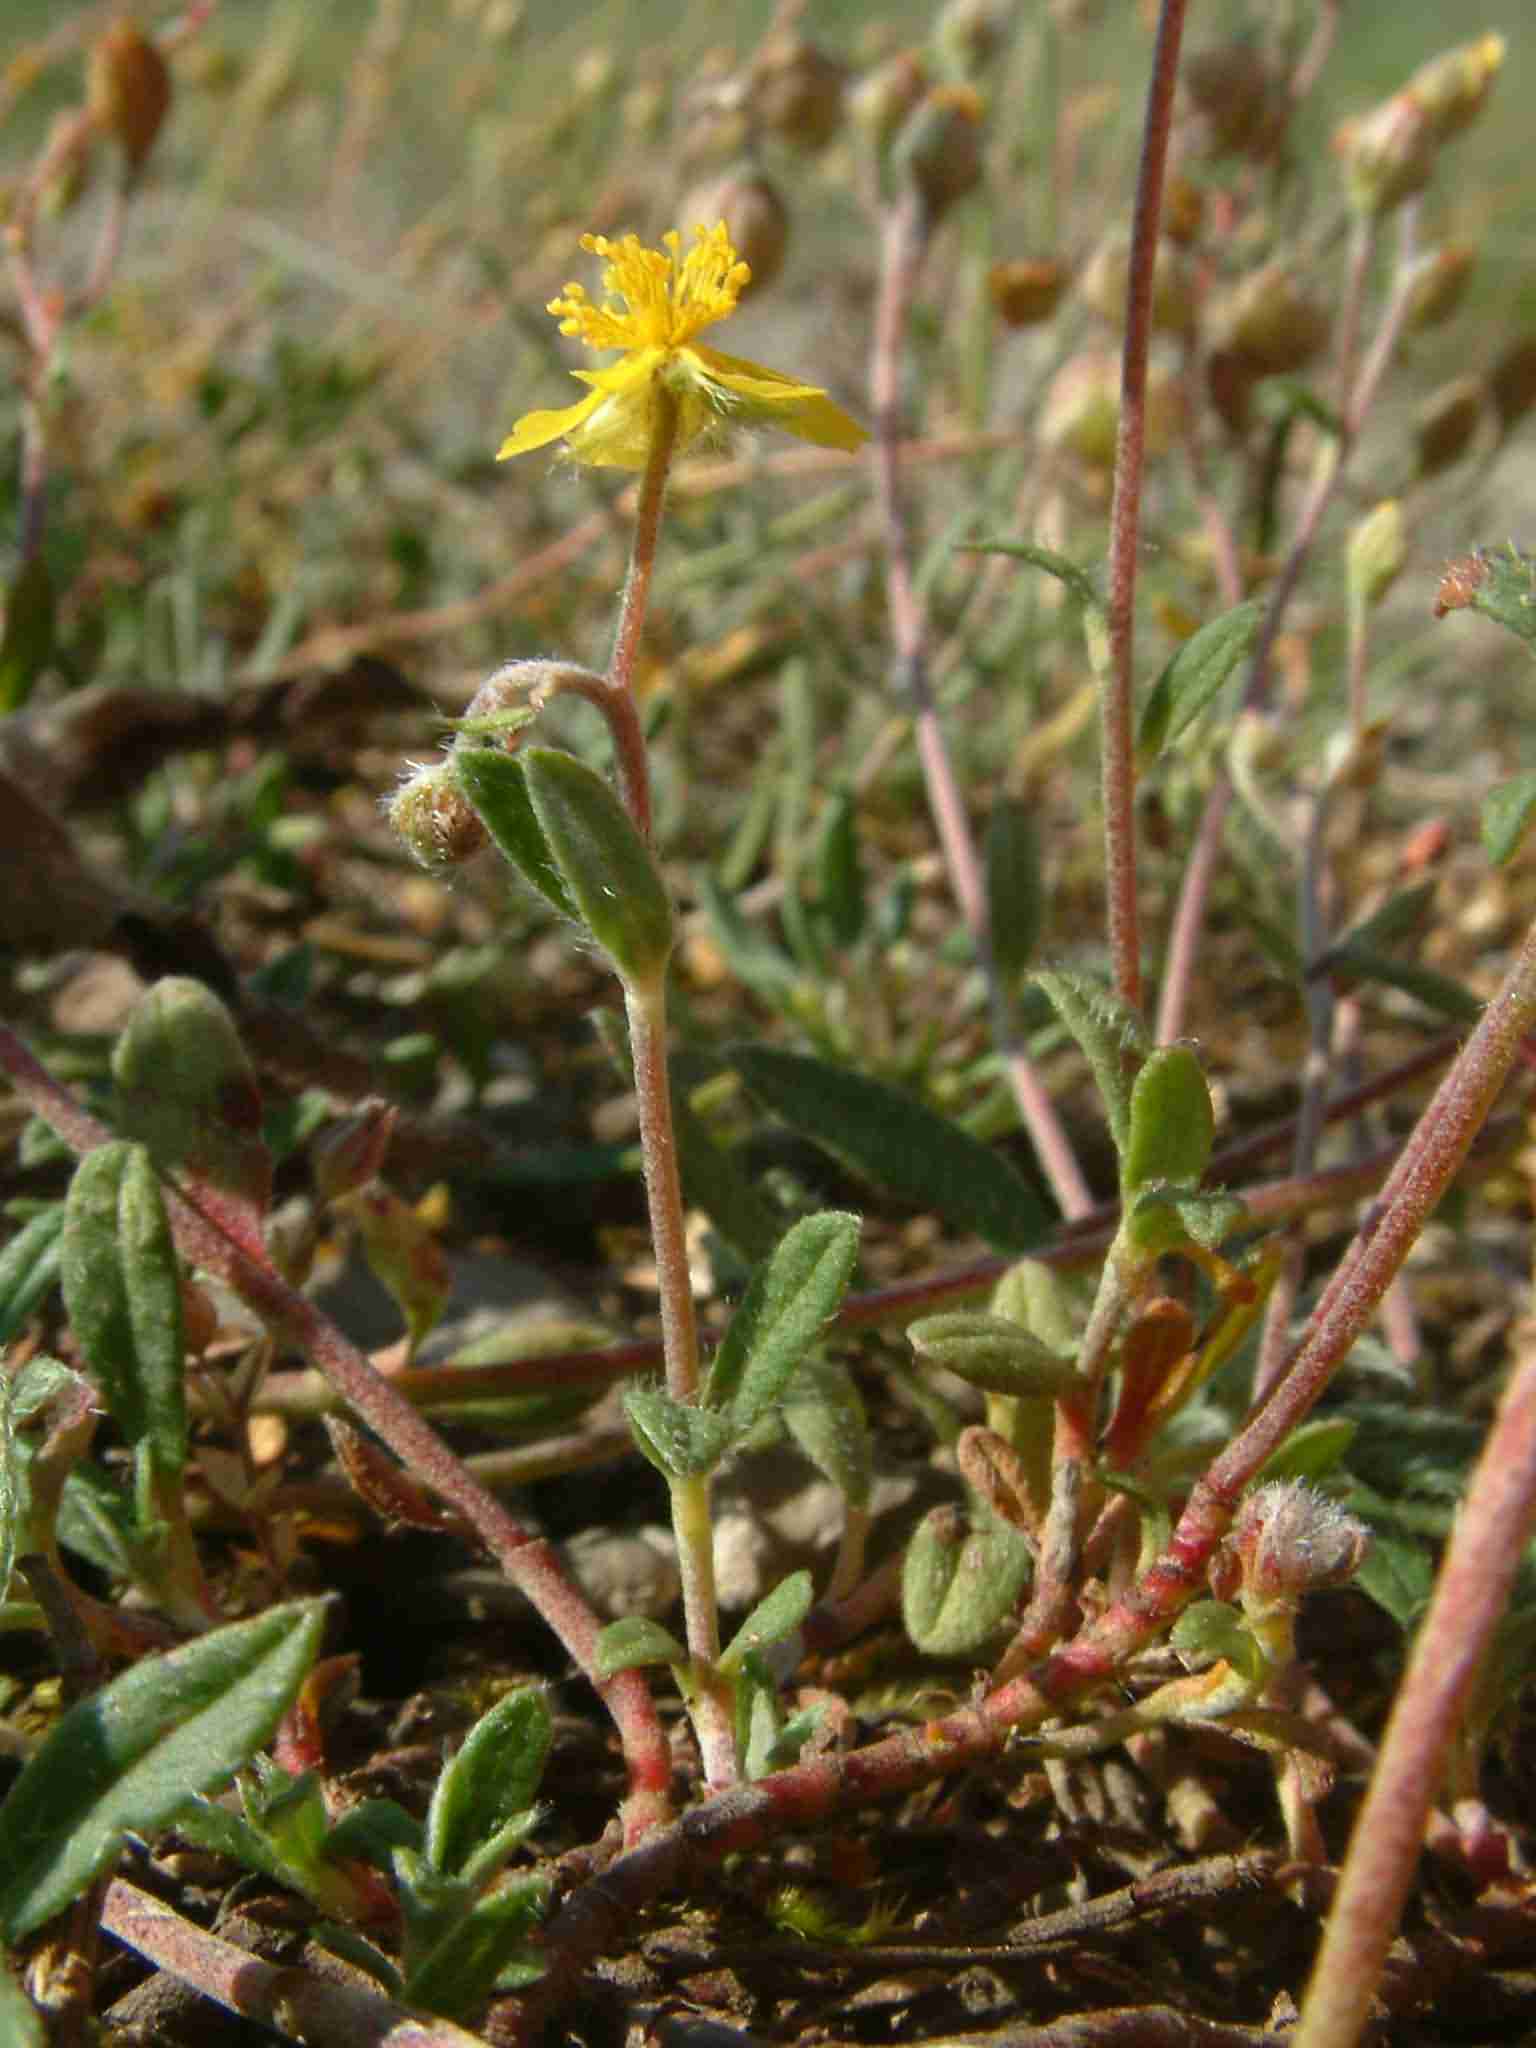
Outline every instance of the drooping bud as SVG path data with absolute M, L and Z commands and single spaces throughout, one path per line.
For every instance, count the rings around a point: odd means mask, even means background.
M 1330 323 L 1327 309 L 1306 290 L 1298 271 L 1278 258 L 1246 276 L 1212 302 L 1208 328 L 1212 349 L 1237 357 L 1257 374 L 1265 375 L 1298 370 L 1312 360 L 1326 344 Z
M 811 152 L 822 150 L 837 132 L 843 116 L 844 67 L 811 41 L 795 32 L 772 34 L 757 51 L 748 78 L 747 103 L 758 124 L 787 142 Z
M 975 189 L 982 177 L 982 104 L 974 90 L 960 86 L 940 86 L 930 91 L 900 130 L 893 146 L 893 165 L 899 176 L 914 188 L 924 205 L 930 222 L 936 222 L 958 201 Z
M 412 856 L 426 868 L 442 868 L 460 864 L 485 849 L 490 837 L 448 762 L 443 761 L 414 769 L 383 805 L 389 823 Z
M 1483 378 L 1465 375 L 1442 386 L 1420 405 L 1414 418 L 1418 477 L 1425 478 L 1438 474 L 1458 461 L 1470 446 L 1483 417 L 1488 394 Z
M 751 275 L 741 294 L 742 301 L 771 284 L 782 268 L 789 232 L 789 213 L 774 183 L 748 164 L 692 191 L 680 207 L 678 216 L 690 230 L 695 223 L 711 228 L 723 221 L 737 255 L 748 264 Z
M 1369 1528 L 1326 1495 L 1300 1481 L 1275 1481 L 1261 1486 L 1244 1498 L 1228 1541 L 1241 1573 L 1239 1595 L 1245 1610 L 1295 1606 L 1307 1593 L 1348 1582 L 1363 1562 L 1371 1542 Z
M 1054 314 L 1065 289 L 1066 273 L 1064 266 L 1053 260 L 1021 261 L 995 263 L 988 274 L 988 290 L 994 308 L 1007 325 L 1020 328 L 1044 322 Z
M 1470 243 L 1445 244 L 1425 254 L 1420 260 L 1414 280 L 1406 318 L 1408 329 L 1418 331 L 1437 326 L 1451 317 L 1462 303 L 1476 260 L 1476 250 Z
M 171 105 L 172 90 L 169 70 L 157 45 L 127 18 L 113 22 L 92 47 L 88 68 L 87 107 L 99 129 L 111 135 L 122 151 L 129 179 L 136 177 L 148 157 Z
M 1404 567 L 1407 552 L 1406 535 L 1401 502 L 1395 498 L 1382 501 L 1350 531 L 1347 548 L 1347 583 L 1351 601 L 1370 608 L 1380 603 Z

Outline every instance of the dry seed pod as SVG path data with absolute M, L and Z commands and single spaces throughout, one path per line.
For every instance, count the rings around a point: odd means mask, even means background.
M 793 32 L 771 35 L 762 45 L 753 60 L 747 81 L 747 105 L 758 124 L 787 142 L 814 153 L 829 143 L 841 125 L 845 76 L 843 66 L 807 39 Z
M 695 189 L 683 202 L 677 216 L 688 235 L 696 224 L 711 228 L 723 221 L 737 255 L 748 264 L 751 276 L 740 297 L 759 292 L 774 281 L 782 268 L 789 231 L 789 216 L 784 202 L 772 181 L 748 165 Z
M 1066 270 L 1058 261 L 1003 261 L 992 266 L 988 276 L 988 289 L 994 308 L 1008 326 L 1023 327 L 1041 323 L 1052 316 L 1063 295 L 1066 283 Z
M 87 106 L 99 129 L 111 135 L 123 152 L 130 177 L 135 176 L 147 159 L 170 107 L 172 92 L 169 70 L 157 46 L 126 18 L 113 23 L 90 49 Z
M 1285 81 L 1277 77 L 1258 48 L 1248 40 L 1236 40 L 1189 53 L 1180 75 L 1189 99 L 1203 119 L 1213 153 L 1245 155 L 1260 159 L 1272 155 L 1281 137 L 1291 107 Z
M 1418 409 L 1414 423 L 1418 475 L 1422 479 L 1438 474 L 1458 461 L 1470 445 L 1482 418 L 1488 390 L 1480 376 L 1463 376 L 1437 389 Z
M 1279 259 L 1248 275 L 1211 303 L 1209 331 L 1213 347 L 1242 359 L 1254 371 L 1262 375 L 1299 370 L 1316 357 L 1327 341 L 1330 323 L 1326 308 L 1307 293 L 1296 271 Z

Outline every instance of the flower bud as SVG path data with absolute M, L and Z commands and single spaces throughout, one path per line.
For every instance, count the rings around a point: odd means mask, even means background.
M 902 50 L 857 80 L 848 90 L 846 105 L 850 121 L 876 151 L 886 148 L 927 92 L 930 82 L 925 62 L 917 50 Z
M 1300 1481 L 1276 1481 L 1263 1485 L 1244 1498 L 1228 1541 L 1241 1571 L 1241 1598 L 1245 1608 L 1294 1607 L 1306 1593 L 1347 1582 L 1361 1566 L 1371 1543 L 1369 1528 L 1324 1494 Z
M 1281 137 L 1290 106 L 1286 84 L 1272 70 L 1259 48 L 1249 40 L 1237 40 L 1192 52 L 1183 63 L 1181 78 L 1190 101 L 1203 119 L 1213 154 L 1239 154 L 1261 159 L 1272 155 Z
M 893 162 L 900 176 L 914 188 L 924 204 L 930 223 L 938 220 L 955 203 L 976 188 L 982 177 L 980 98 L 969 87 L 943 86 L 932 89 L 901 129 L 893 147 Z
M 1367 115 L 1342 123 L 1335 132 L 1333 146 L 1342 163 L 1347 194 L 1352 207 L 1363 216 L 1384 215 L 1427 184 L 1433 169 L 1437 145 L 1431 118 L 1407 93 L 1399 93 Z
M 1006 32 L 1004 15 L 994 0 L 946 0 L 934 26 L 934 46 L 948 71 L 959 79 L 969 79 L 985 69 L 1002 46 Z
M 749 74 L 747 103 L 758 124 L 784 140 L 813 153 L 831 141 L 842 122 L 844 68 L 809 40 L 795 33 L 772 34 L 757 51 Z
M 413 857 L 426 868 L 442 868 L 461 864 L 486 848 L 489 835 L 473 805 L 464 794 L 448 761 L 415 768 L 383 806 L 389 823 Z
M 80 123 L 73 110 L 62 110 L 54 116 L 41 161 L 51 167 L 40 192 L 40 209 L 46 217 L 61 217 L 73 209 L 87 189 L 91 172 L 93 131 L 87 124 Z
M 159 49 L 131 20 L 114 21 L 92 47 L 88 62 L 87 107 L 99 129 L 111 135 L 123 152 L 129 177 L 135 177 L 146 161 L 170 107 L 172 92 L 169 70 Z
M 1417 455 L 1417 474 L 1421 479 L 1435 475 L 1456 463 L 1470 446 L 1484 413 L 1487 388 L 1482 378 L 1466 375 L 1442 386 L 1419 406 L 1414 423 Z
M 1442 54 L 1417 69 L 1404 89 L 1428 117 L 1437 144 L 1448 141 L 1471 125 L 1483 107 L 1502 64 L 1506 46 L 1502 36 L 1489 32 L 1474 42 Z
M 1274 260 L 1244 277 L 1211 304 L 1208 329 L 1213 349 L 1231 353 L 1260 375 L 1299 370 L 1312 360 L 1326 344 L 1330 324 L 1327 309 L 1307 293 L 1296 271 L 1284 261 Z
M 1113 467 L 1119 418 L 1121 367 L 1118 357 L 1109 352 L 1088 351 L 1067 360 L 1050 383 L 1038 420 L 1037 433 L 1042 446 L 1067 454 L 1088 469 L 1106 472 Z M 1182 400 L 1178 379 L 1164 364 L 1149 364 L 1146 397 L 1146 453 L 1150 457 L 1167 452 L 1182 420 Z
M 1116 228 L 1100 242 L 1078 281 L 1078 294 L 1091 309 L 1119 329 L 1125 322 L 1130 268 L 1131 240 L 1129 231 Z M 1154 266 L 1151 315 L 1153 329 L 1185 336 L 1193 330 L 1194 306 L 1188 280 L 1172 248 L 1160 241 Z
M 1350 531 L 1347 547 L 1347 583 L 1351 601 L 1369 607 L 1380 604 L 1406 562 L 1406 538 L 1401 502 L 1395 498 L 1382 501 Z
M 1187 246 L 1197 241 L 1204 219 L 1206 203 L 1204 189 L 1191 179 L 1176 173 L 1168 178 L 1165 188 L 1160 231 L 1170 241 L 1179 246 Z
M 1425 254 L 1417 267 L 1406 316 L 1409 330 L 1423 330 L 1439 325 L 1451 317 L 1461 304 L 1476 260 L 1476 251 L 1470 244 L 1446 244 Z
M 697 188 L 685 200 L 677 215 L 689 230 L 695 223 L 710 227 L 723 221 L 738 256 L 748 264 L 752 276 L 740 295 L 743 300 L 772 283 L 781 270 L 788 239 L 789 221 L 787 209 L 775 185 L 765 176 L 748 166 L 725 174 L 708 185 Z
M 1046 321 L 1053 315 L 1065 289 L 1066 273 L 1064 266 L 1054 260 L 1001 262 L 991 266 L 988 277 L 988 290 L 994 308 L 1006 324 L 1012 327 L 1025 327 Z

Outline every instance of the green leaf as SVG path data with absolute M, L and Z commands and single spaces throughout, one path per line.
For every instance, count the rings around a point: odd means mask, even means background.
M 0 1347 L 8 1343 L 58 1282 L 60 1270 L 60 1244 L 65 1218 L 64 1204 L 57 1202 L 31 1218 L 0 1252 Z
M 746 1656 L 788 1638 L 800 1627 L 814 1602 L 813 1583 L 810 1570 L 800 1570 L 786 1577 L 754 1607 L 718 1661 L 719 1670 L 730 1675 L 741 1667 Z
M 599 1635 L 593 1661 L 593 1675 L 605 1680 L 623 1670 L 652 1664 L 687 1665 L 687 1649 L 661 1624 L 644 1616 L 633 1615 L 620 1618 L 602 1629 Z
M 421 1852 L 423 1837 L 422 1822 L 392 1798 L 370 1798 L 348 1808 L 328 1831 L 325 1845 L 327 1855 L 333 1859 L 364 1861 L 383 1871 L 390 1870 L 393 1851 L 402 1846 Z
M 1394 893 L 1381 907 L 1346 930 L 1335 944 L 1325 951 L 1313 967 L 1314 974 L 1332 963 L 1337 948 L 1359 947 L 1369 952 L 1375 952 L 1418 934 L 1431 910 L 1438 892 L 1438 883 L 1425 882 Z
M 546 1966 L 527 1941 L 543 1916 L 549 1900 L 549 1879 L 528 1876 L 476 1899 L 439 1942 L 407 1972 L 403 1995 L 409 2002 L 457 2020 L 472 2014 L 486 2001 L 511 1963 L 524 1963 L 515 1980 L 520 1986 L 537 1980 Z
M 428 1811 L 425 1842 L 426 1859 L 443 1873 L 459 1874 L 493 1838 L 505 1838 L 518 1821 L 526 1834 L 537 1818 L 536 1796 L 552 1742 L 552 1720 L 543 1694 L 534 1688 L 523 1688 L 506 1695 L 471 1728 L 459 1750 L 443 1768 Z M 521 1834 L 505 1840 L 508 1855 Z
M 908 1327 L 907 1336 L 918 1356 L 945 1368 L 983 1391 L 1020 1398 L 1050 1398 L 1082 1386 L 1074 1366 L 1013 1320 L 977 1310 L 944 1311 L 921 1318 Z
M 186 1452 L 183 1334 L 178 1262 L 155 1171 L 143 1146 L 116 1140 L 85 1156 L 77 1167 L 67 1199 L 61 1268 L 65 1304 L 83 1356 L 130 1445 L 147 1445 L 157 1472 L 172 1479 L 182 1471 Z
M 1412 996 L 1430 1009 L 1460 1022 L 1474 1023 L 1482 1014 L 1483 1003 L 1460 983 L 1410 959 L 1401 959 L 1348 942 L 1329 950 L 1330 969 L 1336 978 L 1379 983 Z
M 1192 1243 L 1214 1252 L 1243 1225 L 1247 1212 L 1243 1203 L 1235 1197 L 1221 1193 L 1192 1192 L 1175 1187 L 1155 1186 L 1137 1193 L 1127 1210 L 1124 1225 L 1127 1241 L 1145 1256 L 1175 1255 Z
M 1104 601 L 1091 575 L 1069 558 L 1047 547 L 1031 542 L 990 539 L 980 539 L 966 544 L 965 552 L 1002 554 L 1028 562 L 1061 582 L 1075 601 L 1089 614 L 1103 618 L 1107 617 Z
M 782 1419 L 800 1448 L 822 1474 L 836 1485 L 854 1509 L 865 1509 L 869 1504 L 874 1465 L 873 1446 L 865 1405 L 850 1371 L 842 1362 L 815 1351 L 800 1366 L 782 1408 Z
M 652 980 L 664 968 L 676 939 L 672 903 L 658 865 L 609 783 L 574 755 L 555 749 L 528 747 L 520 757 L 530 805 L 582 921 L 626 981 Z
M 728 1453 L 740 1433 L 734 1416 L 714 1409 L 677 1402 L 661 1387 L 651 1382 L 630 1382 L 623 1391 L 624 1407 L 639 1450 L 668 1479 L 695 1477 L 713 1470 Z
M 996 970 L 1010 988 L 1033 956 L 1043 925 L 1045 904 L 1035 806 L 1006 797 L 995 804 L 989 819 L 985 848 L 985 883 L 990 947 Z
M 1155 1182 L 1196 1186 L 1209 1163 L 1214 1140 L 1215 1118 L 1209 1088 L 1197 1055 L 1188 1045 L 1174 1044 L 1152 1050 L 1138 1072 L 1132 1088 L 1128 1139 L 1121 1161 L 1122 1187 L 1127 1196 Z
M 1253 1481 L 1254 1486 L 1278 1480 L 1320 1480 L 1334 1471 L 1346 1456 L 1357 1434 L 1358 1424 L 1346 1417 L 1328 1417 L 1307 1421 L 1294 1429 L 1279 1448 L 1265 1463 Z
M 1536 642 L 1536 557 L 1525 553 L 1511 543 L 1502 551 L 1479 549 L 1474 559 L 1480 577 L 1467 599 L 1472 608 L 1530 644 Z
M 1022 1534 L 990 1513 L 967 1530 L 964 1515 L 951 1507 L 933 1510 L 919 1526 L 909 1544 L 903 1566 L 902 1605 L 904 1627 L 915 1646 L 927 1655 L 960 1658 L 972 1654 L 1013 1610 L 1032 1573 L 1032 1553 Z
M 3 627 L 0 631 L 0 717 L 14 712 L 23 705 L 54 654 L 56 601 L 52 575 L 41 553 L 34 553 L 19 569 L 5 597 Z
M 506 860 L 564 917 L 580 924 L 580 914 L 532 807 L 520 756 L 509 755 L 498 747 L 471 746 L 461 742 L 454 747 L 450 759 L 461 786 Z
M 47 2048 L 47 2040 L 41 2015 L 13 1976 L 7 1956 L 0 1948 L 0 2038 L 11 2048 Z
M 1029 1183 L 1000 1155 L 906 1093 L 847 1068 L 774 1047 L 746 1043 L 728 1048 L 728 1056 L 753 1094 L 774 1113 L 849 1166 L 916 1206 L 935 1209 L 946 1219 L 1004 1249 L 1023 1251 L 1042 1239 L 1049 1224 L 1045 1205 Z
M 841 1301 L 851 1279 L 858 1255 L 859 1218 L 846 1212 L 830 1211 L 801 1220 L 789 1230 L 769 1259 L 754 1274 L 709 1367 L 704 1396 L 707 1406 L 732 1413 L 738 1433 L 745 1433 L 784 1393 L 797 1367 Z
M 1264 1681 L 1268 1667 L 1261 1647 L 1238 1609 L 1224 1602 L 1207 1600 L 1196 1602 L 1181 1613 L 1170 1632 L 1169 1642 L 1182 1656 L 1201 1663 L 1228 1662 L 1239 1675 L 1256 1685 Z
M 65 1907 L 113 1860 L 127 1832 L 150 1832 L 170 1820 L 191 1797 L 220 1785 L 270 1739 L 312 1664 L 324 1624 L 322 1602 L 281 1605 L 254 1619 L 226 1626 L 169 1653 L 140 1660 L 93 1697 L 70 1708 L 23 1770 L 0 1809 L 0 1932 L 17 1942 Z
M 1072 1293 L 1071 1286 L 1055 1269 L 1041 1260 L 1025 1259 L 1013 1263 L 996 1283 L 991 1302 L 991 1311 L 1030 1332 L 1053 1356 L 1073 1360 L 1079 1352 L 1086 1304 Z
M 1536 810 L 1536 774 L 1524 774 L 1500 784 L 1485 798 L 1481 812 L 1481 837 L 1486 857 L 1496 866 L 1506 864 L 1523 845 Z
M 1129 1139 L 1132 1076 L 1149 1048 L 1144 1021 L 1104 983 L 1058 970 L 1045 970 L 1033 976 L 1084 1053 L 1098 1087 L 1117 1152 L 1123 1155 Z
M 855 805 L 850 791 L 840 788 L 830 795 L 822 820 L 816 848 L 817 908 L 835 946 L 847 949 L 857 943 L 867 922 L 867 894 L 860 856 Z
M 1251 653 L 1265 607 L 1262 600 L 1248 600 L 1205 624 L 1180 645 L 1161 672 L 1142 709 L 1137 739 L 1138 760 L 1144 769 L 1208 707 L 1235 670 Z

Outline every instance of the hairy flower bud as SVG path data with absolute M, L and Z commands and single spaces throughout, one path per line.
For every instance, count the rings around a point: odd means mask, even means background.
M 1423 108 L 1407 94 L 1401 92 L 1366 115 L 1342 123 L 1335 132 L 1333 146 L 1341 160 L 1349 202 L 1357 212 L 1369 216 L 1385 214 L 1428 184 L 1434 165 L 1437 147 L 1433 124 Z
M 769 35 L 756 54 L 748 77 L 747 102 L 758 124 L 783 140 L 814 153 L 833 139 L 842 121 L 844 76 L 843 66 L 807 39 L 792 32 Z
M 848 116 L 855 127 L 877 152 L 887 147 L 928 90 L 931 81 L 922 55 L 914 49 L 900 51 L 858 79 L 849 89 L 846 101 Z
M 1476 251 L 1470 244 L 1446 244 L 1426 253 L 1416 268 L 1406 319 L 1409 330 L 1422 330 L 1441 324 L 1452 316 L 1463 300 L 1476 259 Z
M 1369 1528 L 1324 1494 L 1300 1481 L 1275 1481 L 1259 1487 L 1242 1501 L 1228 1543 L 1241 1571 L 1240 1596 L 1245 1608 L 1294 1607 L 1306 1593 L 1348 1582 L 1363 1562 L 1371 1542 Z
M 1064 265 L 1052 260 L 1000 262 L 992 266 L 988 276 L 988 290 L 994 308 L 1006 324 L 1012 327 L 1025 327 L 1046 321 L 1053 315 L 1062 297 L 1067 282 Z
M 1484 414 L 1488 393 L 1483 378 L 1465 375 L 1442 386 L 1420 405 L 1414 419 L 1418 477 L 1432 477 L 1454 464 L 1467 452 Z
M 1212 152 L 1264 158 L 1274 154 L 1291 108 L 1286 83 L 1273 70 L 1254 42 L 1243 38 L 1189 53 L 1182 68 L 1182 81 L 1189 100 L 1203 120 Z
M 1213 302 L 1209 316 L 1209 333 L 1213 349 L 1238 357 L 1260 376 L 1298 370 L 1314 359 L 1326 343 L 1330 324 L 1327 309 L 1307 292 L 1297 271 L 1288 263 L 1277 259 L 1248 274 Z
M 1479 115 L 1502 65 L 1506 47 L 1503 36 L 1489 32 L 1471 43 L 1439 55 L 1416 70 L 1405 89 L 1429 118 L 1436 142 L 1443 143 L 1464 131 Z
M 1128 229 L 1115 228 L 1102 239 L 1078 280 L 1078 292 L 1086 306 L 1118 328 L 1125 322 L 1130 270 L 1131 239 Z M 1153 276 L 1151 317 L 1154 330 L 1183 335 L 1191 333 L 1194 323 L 1194 303 L 1187 276 L 1175 251 L 1166 242 L 1159 242 Z
M 708 226 L 723 222 L 736 253 L 750 268 L 751 276 L 740 292 L 743 301 L 772 283 L 782 268 L 789 232 L 789 213 L 775 185 L 765 176 L 748 165 L 729 172 L 690 193 L 679 210 L 679 217 L 690 226 L 696 223 Z
M 387 820 L 413 857 L 426 867 L 439 868 L 461 864 L 483 850 L 490 840 L 480 817 L 463 792 L 447 760 L 413 769 L 384 805 Z
M 1378 605 L 1402 571 L 1408 553 L 1401 501 L 1388 498 L 1378 503 L 1350 532 L 1347 547 L 1347 583 L 1352 600 L 1367 607 Z
M 1113 467 L 1119 418 L 1121 365 L 1118 357 L 1110 352 L 1088 351 L 1067 360 L 1049 385 L 1036 429 L 1041 445 L 1069 455 L 1090 471 L 1108 472 Z M 1179 379 L 1165 364 L 1149 364 L 1146 397 L 1146 453 L 1150 458 L 1165 452 L 1172 443 L 1183 415 Z

